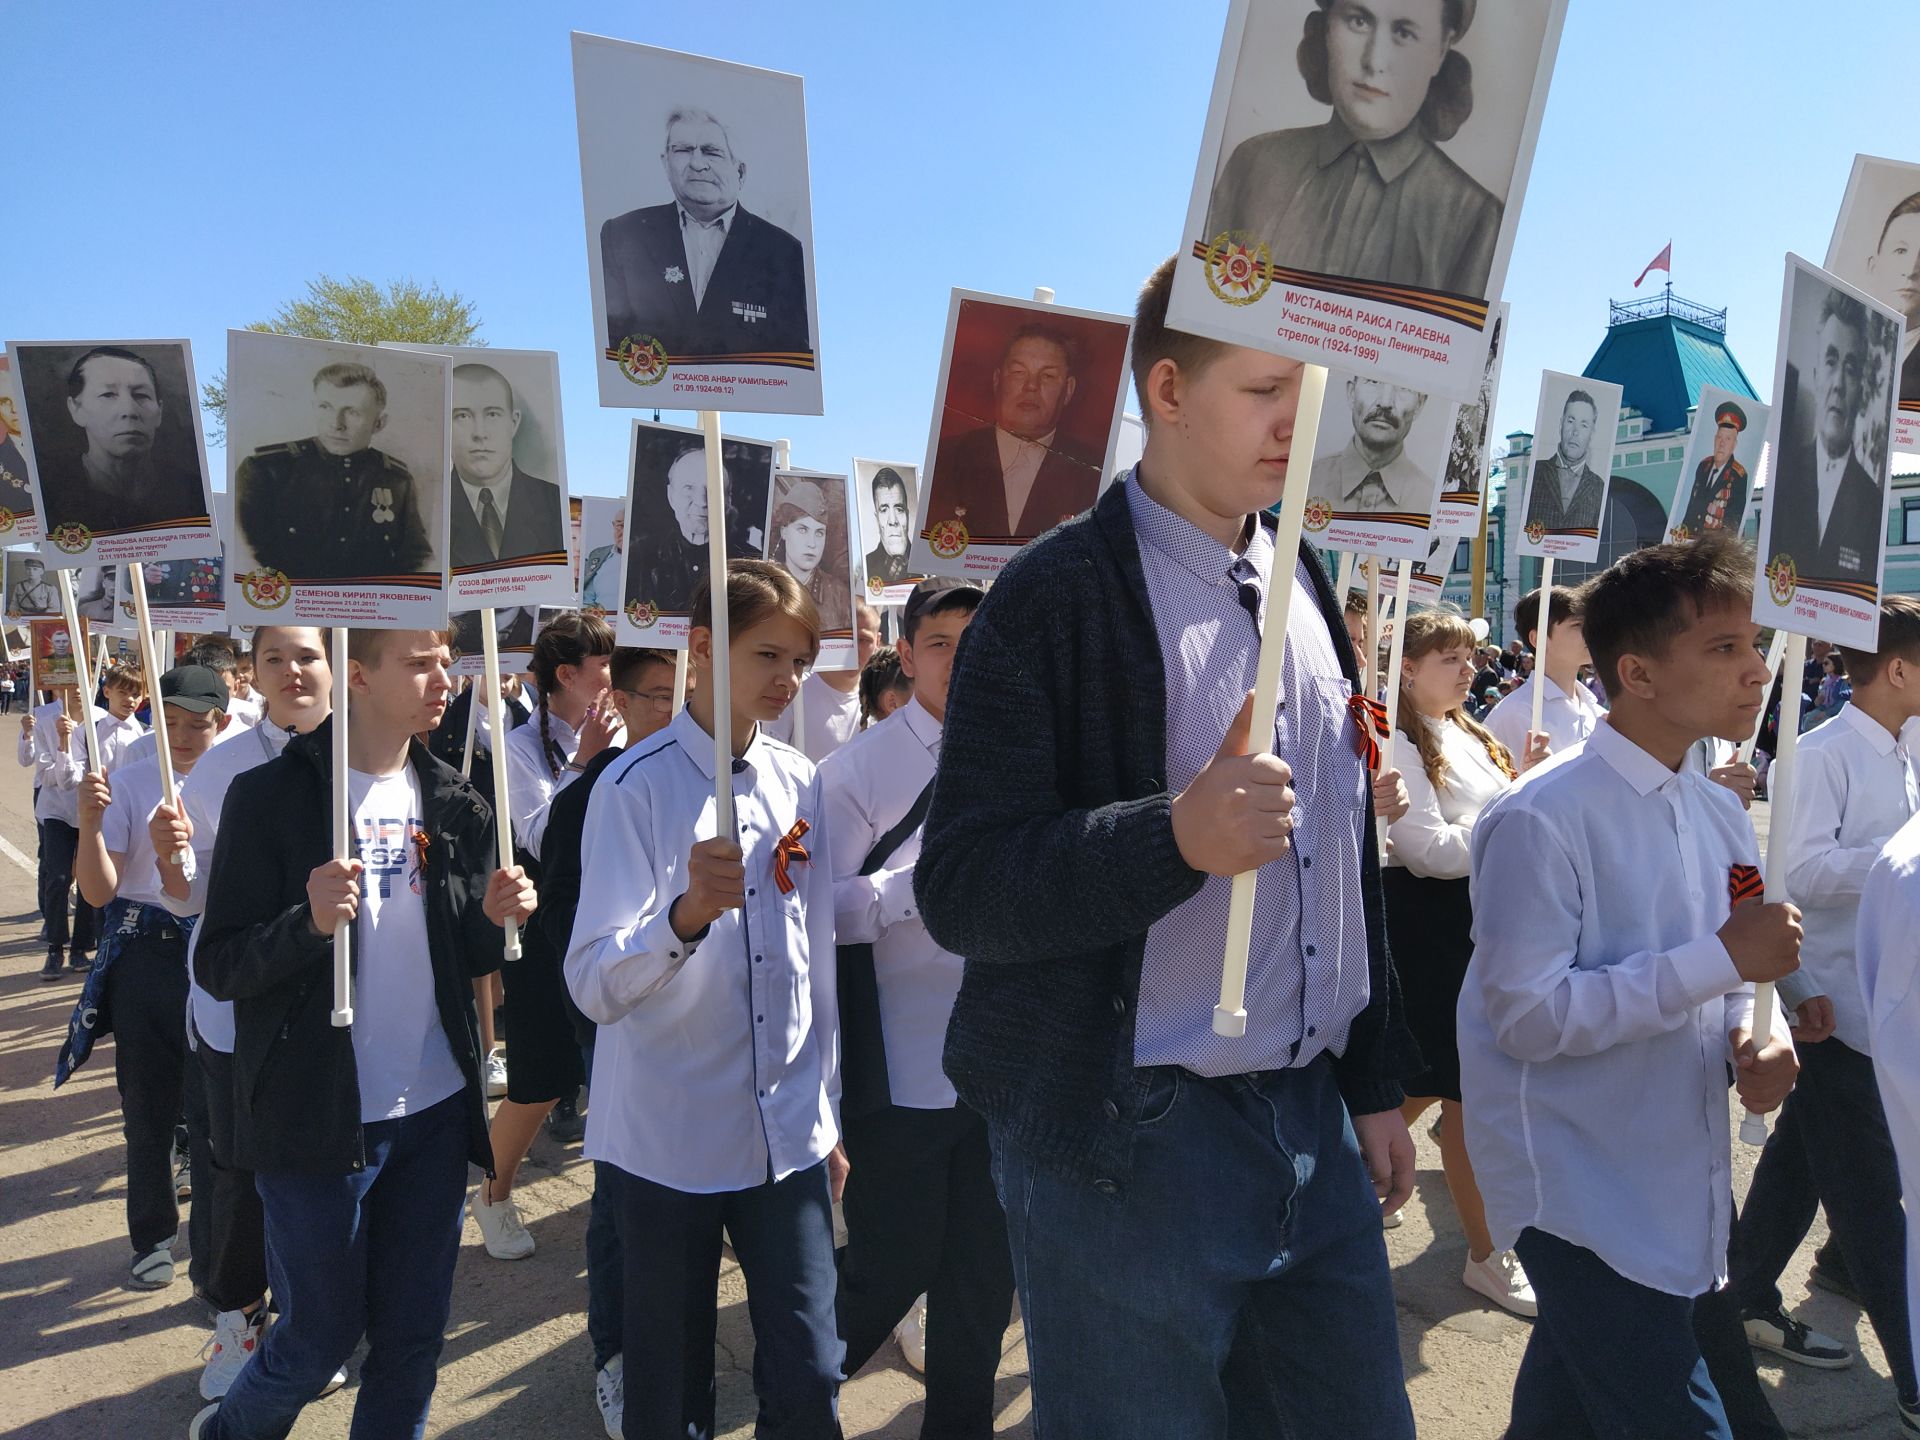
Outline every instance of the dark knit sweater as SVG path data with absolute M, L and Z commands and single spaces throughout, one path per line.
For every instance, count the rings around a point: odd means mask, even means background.
M 934 940 L 965 959 L 964 977 L 948 1029 L 943 1065 L 963 1100 L 1057 1173 L 1120 1189 L 1129 1178 L 1134 1127 L 1148 1082 L 1133 1064 L 1136 1004 L 1147 929 L 1201 887 L 1205 877 L 1186 864 L 1176 845 L 1166 781 L 1166 678 L 1124 487 L 1114 484 L 1093 509 L 1026 547 L 1004 570 L 964 633 L 955 662 L 935 788 L 913 886 Z M 1395 1109 L 1403 1099 L 1400 1082 L 1421 1069 L 1388 953 L 1373 818 L 1368 813 L 1361 852 L 1371 994 L 1332 1070 L 1353 1114 Z M 1358 673 L 1339 604 L 1321 564 L 1303 546 L 1316 597 L 1350 681 Z

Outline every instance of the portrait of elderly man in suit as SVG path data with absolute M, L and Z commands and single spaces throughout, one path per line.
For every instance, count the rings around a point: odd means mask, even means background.
M 1026 541 L 1094 504 L 1101 476 L 1099 458 L 1074 454 L 1060 428 L 1078 388 L 1077 354 L 1066 332 L 1044 321 L 1019 325 L 1004 345 L 989 378 L 993 423 L 944 437 L 937 448 L 928 501 L 928 524 L 955 518 L 977 542 Z
M 1789 336 L 1791 358 L 1782 394 L 1781 453 L 1773 466 L 1770 483 L 1775 489 L 1769 539 L 1770 555 L 1790 555 L 1801 581 L 1816 580 L 1875 583 L 1878 571 L 1879 543 L 1885 525 L 1882 487 L 1857 457 L 1856 434 L 1873 386 L 1872 369 L 1876 350 L 1891 343 L 1892 324 L 1843 291 L 1828 290 L 1815 327 Z
M 1308 95 L 1331 109 L 1324 123 L 1255 135 L 1237 144 L 1213 187 L 1206 234 L 1236 233 L 1267 245 L 1276 264 L 1291 269 L 1391 283 L 1460 295 L 1485 297 L 1505 205 L 1441 148 L 1466 124 L 1473 110 L 1473 69 L 1456 48 L 1474 21 L 1478 0 L 1318 0 L 1307 14 L 1295 59 Z
M 1549 533 L 1577 530 L 1598 530 L 1607 481 L 1587 463 L 1593 445 L 1598 417 L 1598 404 L 1586 390 L 1574 389 L 1563 402 L 1556 453 L 1535 463 L 1526 518 L 1528 527 L 1539 524 Z
M 514 459 L 514 440 L 523 420 L 510 382 L 495 367 L 465 362 L 452 368 L 451 436 L 453 476 L 450 524 L 450 560 L 454 572 L 491 568 L 520 559 L 566 553 L 562 527 L 563 500 L 557 483 L 526 473 Z
M 674 200 L 626 212 L 602 224 L 601 253 L 609 348 L 615 350 L 628 338 L 647 337 L 661 342 L 670 362 L 719 360 L 756 353 L 811 353 L 803 246 L 794 235 L 749 210 L 740 197 L 750 169 L 723 120 L 707 109 L 683 104 L 668 116 L 661 159 Z

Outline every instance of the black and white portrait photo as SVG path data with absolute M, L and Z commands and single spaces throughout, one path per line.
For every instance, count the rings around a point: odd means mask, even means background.
M 1466 401 L 1476 387 L 1490 305 L 1501 292 L 1565 10 L 1563 0 L 1235 0 L 1230 7 L 1169 321 L 1182 329 L 1203 315 L 1206 333 L 1345 369 L 1380 373 L 1427 392 Z M 1305 292 L 1362 299 L 1393 318 L 1421 316 L 1434 337 L 1421 354 L 1391 346 L 1394 327 L 1361 323 L 1366 335 L 1328 337 L 1308 320 L 1320 311 Z
M 686 617 L 694 586 L 708 571 L 709 516 L 704 439 L 698 430 L 634 421 L 625 527 L 626 566 L 619 633 L 624 643 L 681 647 L 685 644 Z M 773 473 L 773 446 L 766 442 L 726 438 L 721 449 L 727 501 L 726 534 L 729 558 L 764 558 L 768 547 L 765 532 Z
M 413 347 L 444 355 L 452 362 L 450 428 L 452 471 L 448 499 L 449 604 L 458 607 L 573 601 L 574 587 L 567 536 L 569 518 L 557 353 L 482 347 Z
M 36 552 L 28 550 L 9 550 L 4 553 L 4 565 L 5 617 L 9 619 L 44 618 L 63 614 L 57 585 L 45 559 Z
M 119 584 L 119 567 L 114 565 L 82 565 L 73 569 L 72 581 L 78 615 L 92 626 L 102 628 L 118 627 L 125 623 L 116 613 L 117 588 Z
M 1481 382 L 1475 398 L 1456 407 L 1440 496 L 1434 522 L 1436 532 L 1463 535 L 1479 533 L 1485 483 L 1490 470 L 1489 445 L 1506 334 L 1508 307 L 1504 301 L 1493 315 L 1489 330 L 1489 342 Z
M 1123 317 L 955 290 L 952 301 L 929 450 L 932 465 L 923 478 L 920 515 L 910 564 L 928 573 L 946 573 L 964 555 L 963 574 L 983 565 L 995 572 L 1018 547 L 1092 505 L 1105 482 L 1121 411 L 1130 323 Z
M 1619 385 L 1558 372 L 1544 372 L 1521 532 L 1516 545 L 1520 553 L 1592 561 L 1596 558 L 1623 393 Z
M 77 558 L 148 557 L 207 549 L 216 537 L 190 345 L 184 340 L 94 342 L 14 342 L 10 348 L 43 527 L 41 545 L 50 558 L 69 565 Z
M 31 542 L 40 538 L 40 525 L 29 476 L 29 468 L 21 447 L 23 430 L 10 356 L 0 351 L 0 543 Z
M 246 331 L 229 331 L 227 439 L 237 533 L 230 551 L 238 618 L 386 626 L 442 623 L 446 610 L 445 566 L 450 455 L 451 360 L 431 351 L 351 345 Z
M 786 569 L 810 594 L 819 610 L 823 637 L 852 639 L 853 629 L 852 549 L 847 510 L 847 477 L 816 472 L 776 472 L 773 479 L 768 529 L 768 558 Z
M 1727 530 L 1737 534 L 1742 530 L 1767 429 L 1770 407 L 1754 399 L 1713 386 L 1703 386 L 1697 399 L 1695 418 L 1670 511 L 1669 538 L 1676 540 L 1697 539 L 1710 530 Z
M 882 462 L 855 458 L 853 480 L 859 528 L 859 543 L 864 555 L 862 569 L 867 599 L 875 605 L 904 604 L 914 585 L 923 577 L 915 572 L 910 562 L 911 531 L 916 509 L 918 466 L 897 462 Z
M 1424 554 L 1437 500 L 1453 408 L 1452 404 L 1374 377 L 1335 372 L 1328 377 L 1311 474 L 1309 523 L 1320 526 L 1315 542 L 1337 550 L 1380 555 Z
M 624 578 L 625 498 L 593 496 L 581 500 L 580 545 L 582 554 L 580 607 L 607 617 L 621 608 Z
M 1876 647 L 1891 454 L 1890 436 L 1897 391 L 1899 316 L 1896 312 L 1795 256 L 1788 257 L 1770 442 L 1772 454 L 1759 539 L 1764 591 L 1781 610 L 1800 617 L 1787 627 L 1867 650 Z M 1812 627 L 1801 606 L 1821 611 Z M 1757 594 L 1755 617 L 1766 622 Z
M 734 385 L 724 409 L 820 413 L 804 97 L 799 77 L 576 32 L 573 53 L 590 267 L 600 352 L 597 360 L 602 404 L 650 408 L 668 402 L 680 385 Z
M 1900 354 L 1898 397 L 1900 416 L 1895 448 L 1910 451 L 1920 447 L 1920 165 L 1861 155 L 1855 161 L 1827 254 L 1825 268 L 1838 278 L 1864 292 L 1902 317 L 1905 328 Z
M 492 611 L 497 646 L 501 655 L 503 673 L 517 673 L 525 668 L 525 660 L 531 654 L 534 638 L 535 607 L 494 607 Z M 484 673 L 484 634 L 482 627 L 487 610 L 453 612 L 450 617 L 452 638 L 451 649 L 455 663 L 451 670 L 453 674 L 479 675 Z

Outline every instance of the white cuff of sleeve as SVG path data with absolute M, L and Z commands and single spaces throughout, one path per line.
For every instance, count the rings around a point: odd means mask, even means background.
M 1710 1000 L 1724 996 L 1745 983 L 1725 946 L 1716 934 L 1677 947 L 1665 954 L 1666 967 L 1659 984 L 1661 1007 L 1672 1013 L 1700 1006 Z
M 871 877 L 879 904 L 881 927 L 885 930 L 903 922 L 919 919 L 917 902 L 913 890 L 913 873 L 911 868 L 897 870 L 884 870 L 877 872 Z
M 682 940 L 673 929 L 670 919 L 672 906 L 670 904 L 641 927 L 640 938 L 644 952 L 658 955 L 669 970 L 677 969 L 691 956 L 708 932 L 705 928 L 691 940 Z

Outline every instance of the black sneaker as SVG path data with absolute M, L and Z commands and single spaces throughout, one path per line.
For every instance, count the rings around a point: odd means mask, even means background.
M 84 973 L 92 969 L 93 957 L 91 953 L 76 949 L 69 955 L 69 970 L 76 973 Z
M 1810 1285 L 1837 1295 L 1856 1305 L 1864 1306 L 1863 1300 L 1848 1274 L 1837 1268 L 1822 1264 L 1817 1256 L 1810 1273 Z
M 40 973 L 41 980 L 47 982 L 60 980 L 64 972 L 64 958 L 61 951 L 57 946 L 49 949 L 47 958 Z
M 548 1129 L 553 1138 L 563 1144 L 579 1143 L 584 1137 L 585 1122 L 578 1109 L 575 1099 L 565 1098 L 556 1103 L 547 1120 Z
M 1822 1369 L 1839 1369 L 1851 1366 L 1854 1354 L 1838 1341 L 1817 1331 L 1780 1310 L 1768 1312 L 1748 1312 L 1743 1315 L 1744 1330 L 1751 1346 L 1805 1366 Z
M 1910 1402 L 1898 1399 L 1897 1404 L 1902 1436 L 1920 1437 L 1920 1401 Z

